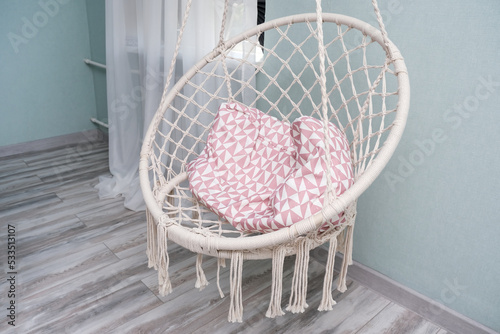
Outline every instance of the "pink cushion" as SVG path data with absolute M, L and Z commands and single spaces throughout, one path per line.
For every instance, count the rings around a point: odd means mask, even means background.
M 207 145 L 198 158 L 188 164 L 188 174 L 191 191 L 198 200 L 210 209 L 227 220 L 239 230 L 253 232 L 267 232 L 289 226 L 320 211 L 323 203 L 323 194 L 326 189 L 326 164 L 322 122 L 312 117 L 304 116 L 297 119 L 291 125 L 269 116 L 254 108 L 250 108 L 238 103 L 222 104 L 207 139 Z M 338 196 L 353 184 L 353 175 L 348 142 L 342 132 L 330 122 L 330 146 L 332 167 L 332 183 Z M 329 221 L 335 225 L 344 221 L 343 213 Z

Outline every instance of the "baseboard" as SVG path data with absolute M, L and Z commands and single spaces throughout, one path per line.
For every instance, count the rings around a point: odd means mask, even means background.
M 384 296 L 388 299 L 418 314 L 429 321 L 435 324 L 451 333 L 458 334 L 499 334 L 499 333 L 451 309 L 450 308 L 427 297 L 361 264 L 354 261 L 348 270 L 348 276 L 352 279 Z M 314 253 L 314 257 L 325 259 L 327 256 L 327 249 L 320 247 Z M 335 263 L 335 269 L 339 272 L 342 260 L 342 255 L 337 255 Z
M 0 147 L 0 158 L 17 155 L 64 147 L 84 143 L 90 143 L 103 141 L 107 141 L 107 135 L 101 131 L 95 129 L 86 131 L 48 138 L 33 141 L 10 145 Z

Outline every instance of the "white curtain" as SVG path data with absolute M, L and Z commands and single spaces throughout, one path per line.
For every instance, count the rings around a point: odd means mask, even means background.
M 102 176 L 97 187 L 101 198 L 124 196 L 126 208 L 137 211 L 145 208 L 139 183 L 138 170 L 140 150 L 145 132 L 159 104 L 174 50 L 178 32 L 187 0 L 106 0 L 106 47 L 109 141 L 109 166 L 112 176 Z M 179 66 L 176 66 L 175 77 L 178 77 L 217 45 L 224 6 L 224 0 L 193 0 L 191 11 L 181 47 Z M 257 10 L 257 0 L 231 0 L 231 13 L 235 14 L 229 17 L 226 36 L 232 36 L 245 30 L 256 24 Z

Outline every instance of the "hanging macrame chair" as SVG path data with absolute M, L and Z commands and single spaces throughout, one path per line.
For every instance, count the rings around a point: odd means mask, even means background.
M 242 276 L 243 260 L 272 258 L 272 277 L 269 307 L 265 316 L 272 317 L 282 315 L 282 276 L 284 257 L 296 254 L 290 299 L 286 310 L 296 313 L 306 309 L 307 274 L 310 250 L 329 241 L 329 253 L 326 259 L 322 301 L 318 310 L 331 310 L 335 302 L 332 298 L 335 253 L 344 253 L 337 289 L 342 292 L 346 290 L 347 266 L 352 263 L 352 241 L 357 199 L 379 175 L 393 153 L 403 132 L 409 107 L 409 80 L 404 61 L 398 49 L 388 38 L 376 0 L 371 0 L 380 29 L 354 18 L 337 14 L 322 13 L 320 0 L 316 0 L 317 12 L 286 17 L 264 23 L 225 41 L 225 25 L 230 1 L 226 0 L 219 45 L 169 87 L 191 4 L 189 0 L 161 102 L 144 140 L 140 163 L 140 182 L 147 208 L 147 253 L 150 266 L 158 270 L 159 290 L 164 296 L 172 290 L 168 272 L 167 239 L 172 241 L 198 254 L 196 263 L 197 279 L 195 286 L 200 289 L 208 284 L 202 269 L 202 255 L 218 257 L 218 269 L 230 258 L 230 305 L 228 321 L 241 323 L 243 314 L 242 295 Z M 314 117 L 322 122 L 325 144 L 329 139 L 328 122 L 334 123 L 347 138 L 355 183 L 338 197 L 329 176 L 322 210 L 290 226 L 264 233 L 240 231 L 198 201 L 189 188 L 187 165 L 198 157 L 204 148 L 219 106 L 228 102 L 238 102 L 273 116 L 286 123 L 305 115 Z M 342 212 L 345 220 L 334 225 L 324 225 Z M 329 147 L 326 143 L 327 176 L 331 174 Z M 261 45 L 258 38 L 265 33 L 265 44 Z

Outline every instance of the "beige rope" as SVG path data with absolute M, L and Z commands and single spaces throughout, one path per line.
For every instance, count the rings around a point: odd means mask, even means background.
M 166 97 L 170 91 L 170 85 L 173 75 L 183 36 L 184 31 L 187 23 L 192 3 L 192 0 L 187 0 L 185 12 L 183 18 L 182 24 L 177 38 L 176 44 L 170 66 L 160 104 L 154 117 L 152 121 L 151 128 L 158 128 L 160 123 L 164 119 L 162 114 L 166 111 L 168 102 Z M 142 152 L 147 151 L 151 153 L 153 148 L 149 142 L 145 140 L 143 147 L 141 151 L 141 160 L 146 160 L 150 154 L 146 155 Z M 148 171 L 142 168 L 142 174 Z M 163 152 L 165 147 L 166 141 L 163 146 Z M 144 137 L 147 138 L 148 134 Z M 148 150 L 144 149 L 148 147 Z M 163 175 L 161 172 L 159 175 Z
M 384 44 L 386 47 L 387 54 L 388 54 L 390 59 L 392 60 L 393 56 L 392 55 L 392 51 L 390 48 L 388 36 L 381 14 L 381 13 L 378 6 L 377 0 L 372 0 L 372 5 L 373 5 L 376 16 L 382 35 Z
M 220 296 L 220 298 L 224 298 L 225 295 L 224 294 L 221 288 L 220 283 L 220 267 L 226 267 L 225 258 L 218 257 L 217 260 L 217 286 Z
M 180 30 L 178 36 L 173 56 L 167 77 L 166 82 L 165 88 L 163 93 L 162 100 L 163 100 L 167 93 L 170 88 L 170 83 L 175 69 L 175 65 L 178 57 L 183 35 L 188 19 L 192 3 L 192 0 L 188 0 L 186 4 L 185 12 L 183 18 Z
M 346 279 L 347 281 L 347 269 L 350 264 L 352 264 L 352 249 L 353 229 L 353 225 L 346 227 L 345 246 L 343 252 L 343 259 L 341 269 L 339 276 L 338 291 L 343 292 L 347 291 Z
M 168 272 L 169 262 L 169 258 L 167 250 L 167 229 L 168 227 L 163 224 L 158 224 L 158 229 L 157 233 L 158 239 L 158 274 L 159 292 L 161 296 L 165 296 L 172 292 L 172 288 Z
M 297 249 L 294 273 L 292 280 L 292 289 L 289 304 L 285 310 L 290 311 L 293 313 L 303 313 L 308 306 L 306 302 L 307 288 L 308 279 L 307 278 L 309 262 L 309 254 L 311 242 L 310 238 L 301 238 L 297 243 Z
M 157 262 L 157 244 L 156 246 L 157 238 L 157 233 L 156 224 L 153 217 L 148 209 L 146 209 L 147 233 L 147 247 L 146 252 L 148 259 L 148 268 L 153 268 L 156 270 L 158 269 Z
M 220 30 L 219 42 L 216 48 L 221 54 L 223 70 L 224 70 L 225 79 L 229 102 L 235 100 L 232 94 L 231 81 L 231 77 L 228 70 L 227 63 L 227 50 L 225 47 L 225 30 L 227 21 L 229 6 L 229 0 L 225 0 L 224 7 L 222 22 Z
M 329 121 L 328 112 L 328 98 L 326 86 L 326 76 L 325 59 L 326 49 L 324 43 L 323 20 L 321 2 L 321 0 L 316 0 L 317 24 L 318 38 L 318 50 L 320 74 L 319 80 L 321 91 L 321 98 L 322 114 L 325 150 L 327 187 L 325 194 L 323 206 L 327 206 L 336 196 L 336 192 L 334 188 L 333 190 L 331 177 L 332 173 L 331 168 L 330 139 Z
M 323 286 L 323 290 L 322 299 L 318 308 L 319 311 L 333 310 L 333 306 L 337 303 L 333 300 L 332 293 L 332 284 L 334 273 L 334 269 L 335 257 L 337 246 L 337 235 L 336 235 L 330 239 L 330 242 L 328 255 Z
M 209 283 L 207 280 L 203 270 L 202 265 L 203 254 L 199 254 L 197 255 L 196 264 L 196 269 L 197 279 L 195 284 L 195 288 L 198 288 L 200 291 L 204 289 Z
M 242 322 L 243 309 L 242 298 L 242 278 L 243 260 L 243 256 L 242 252 L 236 252 L 236 251 L 232 253 L 231 261 L 230 274 L 230 305 L 228 317 L 228 322 Z
M 270 302 L 269 307 L 266 313 L 266 317 L 273 318 L 280 316 L 285 314 L 282 309 L 281 305 L 282 299 L 282 291 L 283 269 L 284 262 L 285 256 L 285 248 L 282 246 L 278 246 L 273 249 L 272 266 L 271 298 Z

